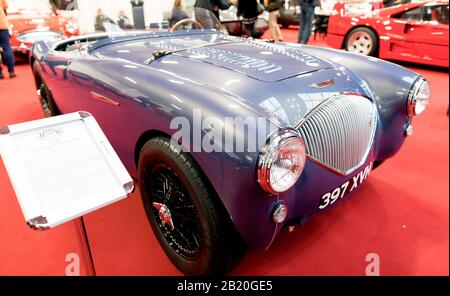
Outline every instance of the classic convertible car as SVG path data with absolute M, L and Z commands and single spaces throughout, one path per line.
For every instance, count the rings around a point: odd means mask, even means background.
M 343 48 L 351 52 L 380 57 L 379 58 L 419 63 L 444 67 L 449 67 L 448 45 L 449 31 L 449 0 L 440 0 L 436 1 L 424 1 L 407 3 L 375 11 L 365 15 L 343 15 L 341 11 L 329 18 L 327 43 L 334 48 Z
M 66 37 L 71 37 L 79 34 L 78 22 L 74 18 L 57 15 L 52 10 L 47 0 L 36 0 L 30 1 L 26 0 L 9 0 L 9 5 L 7 18 L 10 25 L 10 40 L 13 51 L 16 53 L 28 55 L 32 44 L 37 41 L 52 41 Z
M 281 230 L 303 224 L 313 215 L 332 208 L 354 195 L 367 179 L 371 170 L 398 152 L 407 137 L 411 135 L 413 118 L 425 110 L 430 96 L 430 86 L 425 78 L 402 67 L 373 58 L 336 50 L 285 43 L 278 43 L 229 36 L 213 16 L 205 12 L 190 20 L 192 28 L 186 31 L 107 33 L 77 37 L 55 43 L 37 42 L 30 58 L 41 105 L 46 116 L 50 116 L 82 110 L 90 112 L 97 120 L 130 173 L 137 179 L 148 220 L 160 244 L 174 265 L 186 274 L 221 274 L 229 271 L 242 257 L 247 247 L 269 248 Z

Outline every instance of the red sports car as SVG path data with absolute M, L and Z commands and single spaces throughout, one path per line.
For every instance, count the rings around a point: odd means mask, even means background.
M 28 54 L 32 44 L 37 41 L 54 40 L 65 37 L 69 37 L 79 35 L 79 28 L 76 20 L 56 14 L 51 8 L 48 1 L 44 0 L 22 1 L 24 0 L 9 0 L 9 5 L 7 18 L 10 25 L 11 45 L 15 53 L 19 53 Z
M 351 52 L 375 56 L 385 59 L 404 61 L 445 67 L 449 67 L 449 26 L 449 0 L 440 0 L 436 1 L 428 1 L 417 3 L 408 3 L 377 10 L 365 15 L 346 15 L 336 8 L 329 20 L 327 42 L 331 46 L 339 49 L 343 48 Z

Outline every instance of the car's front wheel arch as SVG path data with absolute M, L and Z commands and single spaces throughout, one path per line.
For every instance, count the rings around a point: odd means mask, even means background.
M 236 264 L 240 261 L 245 252 L 245 245 L 244 241 L 235 227 L 222 201 L 207 177 L 190 153 L 186 152 L 177 151 L 171 147 L 170 137 L 161 132 L 154 131 L 146 134 L 151 138 L 145 138 L 146 141 L 139 150 L 138 165 L 138 177 L 141 189 L 141 193 L 144 205 L 150 224 L 167 254 L 174 264 L 184 272 L 193 275 L 218 274 L 225 273 Z M 155 201 L 151 194 L 152 180 L 151 176 L 155 167 L 159 167 L 161 164 L 165 165 L 174 170 L 175 175 L 180 177 L 181 184 L 190 186 L 187 177 L 183 177 L 183 171 L 192 170 L 193 174 L 191 177 L 197 181 L 197 186 L 192 185 L 191 190 L 187 189 L 188 194 L 192 200 L 195 199 L 196 208 L 200 208 L 199 204 L 205 205 L 204 199 L 208 205 L 208 209 L 204 208 L 202 212 L 208 214 L 199 214 L 199 218 L 202 222 L 202 227 L 211 227 L 223 234 L 219 236 L 215 236 L 215 239 L 222 239 L 218 246 L 214 239 L 208 241 L 207 247 L 214 252 L 218 252 L 221 258 L 216 258 L 214 262 L 209 265 L 205 263 L 198 265 L 197 261 L 202 259 L 191 259 L 192 264 L 184 258 L 176 256 L 175 250 L 166 250 L 169 246 L 163 242 L 169 242 L 163 239 L 165 229 L 160 229 L 161 225 L 156 229 L 155 219 L 159 219 L 155 215 L 151 216 L 152 212 L 152 205 L 155 206 Z M 171 163 L 170 157 L 179 159 L 178 160 L 178 167 Z M 172 212 L 169 205 L 162 202 L 156 201 L 160 206 L 167 207 Z M 164 159 L 164 151 L 168 152 L 169 158 Z M 211 269 L 201 267 L 198 271 L 199 266 L 209 266 Z M 192 192 L 198 193 L 198 195 L 190 196 Z M 211 220 L 204 217 L 217 217 Z M 205 258 L 210 258 L 203 256 L 204 252 L 199 253 Z M 211 216 L 212 211 L 217 214 Z M 143 138 L 140 142 L 145 142 Z M 151 157 L 146 154 L 151 153 Z M 223 240 L 224 236 L 228 239 Z M 202 202 L 198 201 L 203 198 Z

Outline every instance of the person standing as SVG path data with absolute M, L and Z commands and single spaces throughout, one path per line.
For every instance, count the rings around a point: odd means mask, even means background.
M 214 14 L 217 18 L 218 19 L 220 19 L 220 10 L 225 10 L 230 9 L 231 5 L 235 5 L 237 4 L 237 0 L 196 0 L 194 6 L 196 8 L 202 8 L 208 10 Z M 244 0 L 247 1 L 249 0 Z
M 106 32 L 105 23 L 110 24 L 115 24 L 115 22 L 104 14 L 103 9 L 99 8 L 97 11 L 97 13 L 95 21 L 95 30 L 98 31 L 102 32 Z
M 126 14 L 124 10 L 120 10 L 117 23 L 121 29 L 128 30 L 133 29 L 133 25 L 132 25 L 130 20 Z
M 6 0 L 0 0 L 0 46 L 3 50 L 5 59 L 4 63 L 5 63 L 8 69 L 10 79 L 16 77 L 16 74 L 14 72 L 14 55 L 12 51 L 10 43 L 10 39 L 8 27 L 8 23 L 6 17 L 6 12 L 8 5 Z M 0 79 L 5 79 L 2 71 L 1 64 L 0 66 Z
M 173 5 L 171 18 L 169 20 L 169 26 L 171 27 L 180 21 L 190 18 L 184 9 L 184 5 L 183 0 L 175 0 Z
M 281 0 L 264 0 L 264 5 L 269 13 L 269 29 L 271 34 L 271 38 L 274 40 L 283 42 L 283 38 L 281 30 L 278 24 L 279 10 L 281 7 Z
M 300 30 L 298 38 L 298 43 L 303 44 L 307 44 L 308 41 L 311 34 L 312 28 L 312 24 L 314 17 L 315 6 L 320 6 L 320 0 L 299 0 L 300 8 L 301 8 L 300 15 Z
M 258 11 L 258 5 L 256 0 L 239 0 L 237 4 L 237 14 L 243 18 L 243 24 L 245 28 L 245 33 L 246 33 L 248 37 L 254 38 L 255 37 L 254 30 L 255 23 L 259 14 Z

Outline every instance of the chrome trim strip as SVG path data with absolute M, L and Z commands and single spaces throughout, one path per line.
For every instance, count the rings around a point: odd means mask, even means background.
M 92 98 L 98 101 L 112 105 L 117 107 L 120 106 L 120 103 L 106 97 L 95 92 L 91 91 L 90 93 L 91 93 Z

